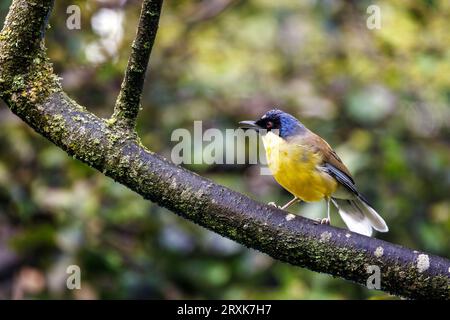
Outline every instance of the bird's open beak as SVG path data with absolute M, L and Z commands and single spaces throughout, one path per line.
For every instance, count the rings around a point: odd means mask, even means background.
M 256 123 L 255 121 L 243 121 L 239 122 L 239 127 L 245 129 L 260 129 L 260 128 Z

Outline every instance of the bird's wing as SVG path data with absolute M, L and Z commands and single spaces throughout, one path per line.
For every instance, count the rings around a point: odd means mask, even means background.
M 341 184 L 353 193 L 359 195 L 358 191 L 356 190 L 355 183 L 347 167 L 345 166 L 340 158 L 327 142 L 317 135 L 311 132 L 309 139 L 311 144 L 322 157 L 322 165 L 326 172 L 337 180 Z
M 344 173 L 329 163 L 324 163 L 323 167 L 327 173 L 338 181 L 343 186 L 354 194 L 359 196 L 360 195 L 356 188 L 354 183 L 349 176 Z
M 354 181 L 347 167 L 345 166 L 340 158 L 327 142 L 319 136 L 310 131 L 310 137 L 308 137 L 309 142 L 311 146 L 315 149 L 315 151 L 321 155 L 323 159 L 323 163 L 331 165 L 346 175 L 349 180 L 354 184 Z

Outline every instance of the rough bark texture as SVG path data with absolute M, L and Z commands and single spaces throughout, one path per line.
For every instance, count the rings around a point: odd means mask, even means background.
M 162 0 L 144 0 L 142 5 L 141 14 L 136 37 L 132 45 L 132 49 L 119 95 L 116 104 L 112 120 L 120 128 L 134 130 L 136 120 L 140 106 L 140 101 L 148 62 L 157 32 L 159 20 L 162 4 Z
M 275 258 L 292 264 L 346 279 L 365 285 L 369 275 L 367 268 L 372 265 L 379 266 L 381 273 L 381 290 L 409 298 L 429 298 L 450 299 L 450 260 L 412 250 L 390 243 L 329 226 L 317 224 L 311 220 L 299 217 L 290 220 L 284 211 L 258 203 L 242 195 L 175 165 L 142 146 L 130 130 L 118 127 L 109 120 L 100 119 L 69 98 L 61 89 L 45 56 L 45 50 L 41 42 L 48 15 L 52 6 L 52 0 L 41 0 L 40 5 L 28 0 L 14 0 L 4 28 L 0 36 L 0 97 L 6 101 L 10 109 L 38 132 L 73 156 L 147 198 L 198 224 L 247 246 L 257 249 Z

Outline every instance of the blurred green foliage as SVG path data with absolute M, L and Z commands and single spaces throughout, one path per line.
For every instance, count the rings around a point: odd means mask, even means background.
M 391 231 L 378 237 L 413 248 L 448 257 L 450 250 L 450 129 L 450 2 L 444 0 L 400 1 L 294 1 L 290 0 L 206 1 L 166 1 L 155 46 L 152 55 L 138 127 L 143 144 L 170 158 L 172 131 L 177 128 L 193 129 L 193 120 L 202 120 L 204 128 L 235 128 L 238 121 L 256 118 L 274 106 L 294 114 L 333 145 L 353 173 L 360 189 L 387 220 Z M 2 105 L 0 113 L 0 298 L 221 298 L 314 299 L 382 298 L 389 296 L 344 281 L 284 264 L 205 230 L 149 202 L 70 157 L 34 132 Z M 140 9 L 140 0 L 70 1 L 56 1 L 47 38 L 48 52 L 67 92 L 76 100 L 103 118 L 110 115 L 127 61 Z M 260 176 L 257 166 L 202 166 L 189 168 L 262 202 L 288 200 L 289 196 L 268 176 Z M 66 266 L 78 264 L 82 271 L 82 290 L 66 290 Z M 379 31 L 366 28 L 367 8 L 371 3 L 381 7 L 382 26 Z M 66 8 L 73 3 L 81 7 L 81 30 L 68 30 Z M 292 211 L 310 217 L 321 217 L 326 209 L 323 203 L 297 205 Z M 0 3 L 0 21 L 5 18 L 10 1 Z M 344 226 L 334 212 L 334 224 Z

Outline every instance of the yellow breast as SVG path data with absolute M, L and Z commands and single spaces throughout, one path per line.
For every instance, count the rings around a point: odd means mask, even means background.
M 337 182 L 331 177 L 320 169 L 321 157 L 300 140 L 292 140 L 288 141 L 271 132 L 266 133 L 262 138 L 265 149 L 268 165 L 276 181 L 288 191 L 299 198 L 304 201 L 317 201 L 330 196 L 337 189 Z

